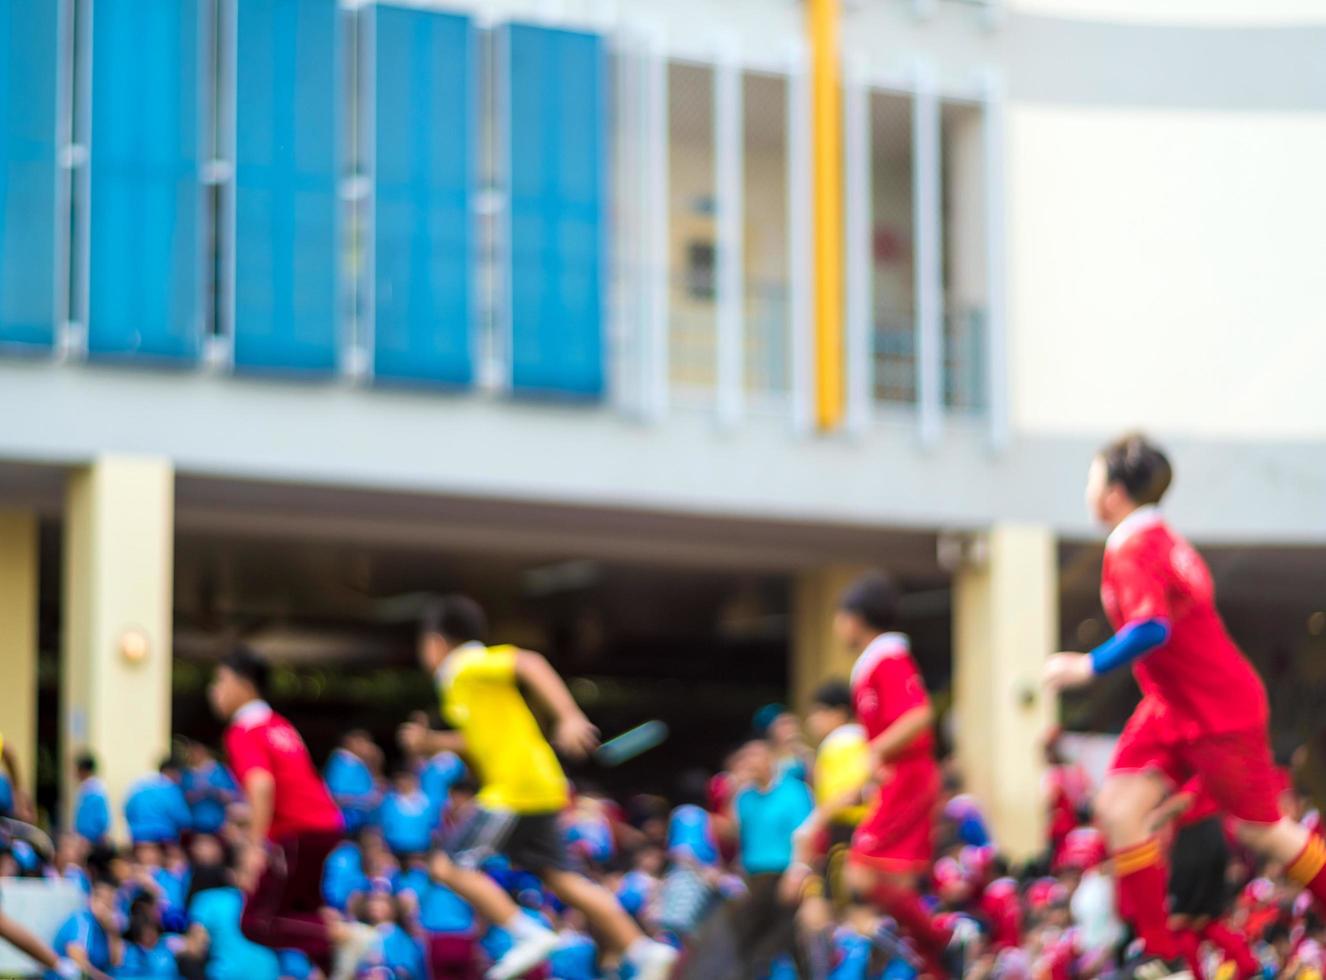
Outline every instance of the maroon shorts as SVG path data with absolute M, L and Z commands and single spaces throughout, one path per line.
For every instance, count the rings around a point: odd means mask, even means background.
M 853 836 L 849 856 L 851 861 L 886 871 L 902 873 L 923 871 L 933 859 L 933 829 L 941 788 L 941 776 L 937 764 L 929 756 L 897 763 L 892 769 L 890 776 L 880 787 L 876 801 Z
M 1274 763 L 1265 727 L 1179 739 L 1168 729 L 1155 721 L 1155 716 L 1139 712 L 1130 720 L 1121 737 L 1110 766 L 1110 773 L 1158 772 L 1178 788 L 1195 776 L 1200 776 L 1205 790 L 1225 814 L 1241 821 L 1257 824 L 1274 824 L 1281 818 L 1278 799 L 1282 782 Z

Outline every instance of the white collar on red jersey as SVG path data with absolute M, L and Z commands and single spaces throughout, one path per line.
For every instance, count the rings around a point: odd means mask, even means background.
M 259 699 L 255 699 L 240 707 L 232 717 L 232 723 L 246 729 L 255 727 L 267 721 L 272 715 L 272 709 L 266 701 Z
M 877 664 L 885 659 L 910 654 L 910 641 L 907 635 L 899 632 L 886 632 L 875 637 L 867 646 L 852 668 L 850 680 L 851 686 L 855 687 L 858 682 L 868 676 Z
M 1124 518 L 1113 530 L 1107 538 L 1106 545 L 1107 550 L 1116 550 L 1138 533 L 1163 522 L 1163 516 L 1157 506 L 1149 504 L 1139 507 Z

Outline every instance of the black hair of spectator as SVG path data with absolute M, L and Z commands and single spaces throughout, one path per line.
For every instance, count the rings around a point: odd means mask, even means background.
M 270 677 L 270 666 L 264 658 L 246 645 L 241 644 L 233 647 L 221 660 L 220 664 L 240 678 L 250 683 L 260 697 L 265 697 L 268 688 Z
M 836 678 L 824 682 L 815 692 L 812 698 L 812 703 L 815 707 L 819 707 L 850 712 L 853 706 L 850 685 L 844 680 Z
M 690 768 L 681 773 L 676 783 L 676 802 L 680 805 L 691 805 L 703 807 L 707 805 L 709 792 L 709 776 L 706 770 L 699 768 Z
M 196 895 L 206 891 L 230 887 L 232 883 L 232 877 L 229 869 L 222 865 L 200 865 L 193 868 L 185 903 L 186 910 Z
M 856 616 L 872 629 L 885 632 L 895 628 L 900 594 L 892 579 L 883 572 L 875 571 L 863 575 L 849 586 L 840 599 L 839 608 L 843 611 Z
M 97 771 L 97 762 L 95 756 L 91 753 L 86 751 L 79 754 L 75 757 L 75 768 L 81 774 L 94 775 Z
M 182 760 L 173 753 L 162 759 L 159 766 L 159 772 L 163 775 L 174 773 L 178 774 L 182 773 L 185 767 Z
M 486 614 L 478 602 L 466 595 L 452 594 L 440 598 L 432 612 L 435 628 L 446 640 L 455 645 L 472 642 L 487 643 L 489 627 Z
M 1139 505 L 1159 504 L 1172 482 L 1172 468 L 1166 453 L 1140 433 L 1128 433 L 1102 448 L 1099 455 L 1104 460 L 1108 482 L 1120 484 L 1133 502 Z

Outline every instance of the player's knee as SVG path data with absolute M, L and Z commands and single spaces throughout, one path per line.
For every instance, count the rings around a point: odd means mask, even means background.
M 859 899 L 867 898 L 871 891 L 874 881 L 873 873 L 864 866 L 849 861 L 843 869 L 843 881 L 849 893 Z
M 1094 803 L 1094 817 L 1112 846 L 1126 846 L 1144 828 L 1145 810 L 1138 806 L 1134 794 L 1106 783 Z

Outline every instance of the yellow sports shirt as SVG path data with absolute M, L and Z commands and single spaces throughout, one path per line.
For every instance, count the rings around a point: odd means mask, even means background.
M 818 750 L 814 771 L 815 798 L 818 805 L 823 805 L 849 792 L 858 791 L 864 787 L 869 777 L 869 749 L 864 729 L 854 723 L 838 727 L 824 739 Z M 830 818 L 833 823 L 846 824 L 857 824 L 864 818 L 867 808 L 863 803 L 839 811 Z
M 441 665 L 437 678 L 443 716 L 464 736 L 466 755 L 480 782 L 479 804 L 524 815 L 557 812 L 569 804 L 568 784 L 562 768 L 516 683 L 516 647 L 508 645 L 489 647 L 469 643 L 452 652 Z

